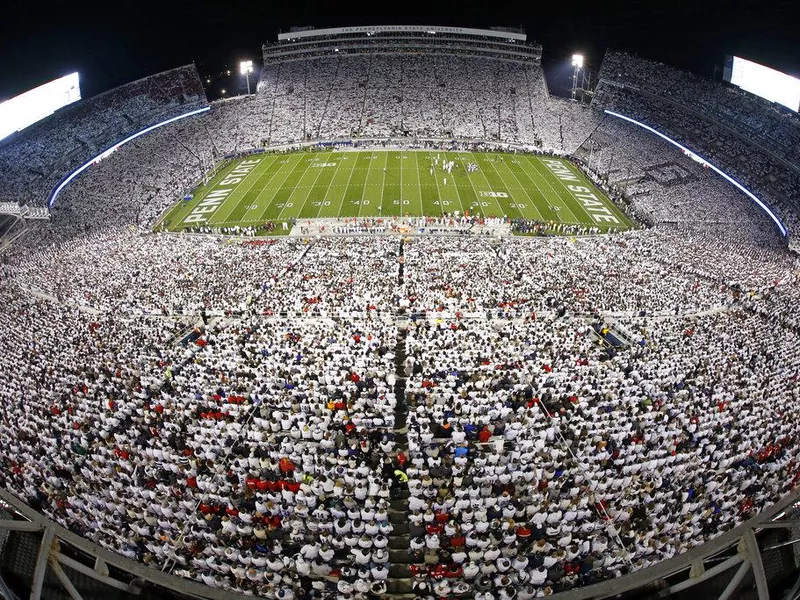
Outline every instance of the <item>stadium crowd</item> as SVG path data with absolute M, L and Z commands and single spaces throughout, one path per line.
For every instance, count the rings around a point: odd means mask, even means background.
M 445 596 L 466 578 L 475 590 L 527 598 L 589 584 L 663 561 L 739 524 L 795 486 L 800 477 L 791 425 L 796 417 L 797 333 L 786 331 L 776 337 L 764 317 L 737 310 L 708 316 L 667 319 L 626 318 L 623 323 L 642 337 L 640 346 L 605 361 L 587 327 L 559 319 L 516 320 L 424 319 L 411 328 L 409 349 L 414 360 L 408 395 L 412 409 L 409 432 L 412 554 L 418 590 Z
M 207 106 L 205 94 L 195 66 L 191 64 L 138 80 L 81 102 L 67 106 L 50 117 L 15 134 L 0 147 L 0 198 L 11 199 L 21 203 L 44 204 L 50 190 L 71 172 L 121 140 L 150 126 L 175 116 Z
M 789 110 L 734 86 L 725 86 L 664 64 L 621 52 L 607 51 L 603 59 L 601 77 L 608 82 L 620 83 L 653 94 L 666 96 L 675 102 L 684 105 L 714 121 L 725 124 L 751 138 L 759 144 L 778 154 L 787 161 L 796 165 L 800 162 L 800 120 Z
M 96 232 L 42 250 L 13 252 L 3 267 L 4 370 L 10 374 L 2 423 L 4 485 L 71 529 L 128 556 L 213 585 L 253 593 L 300 594 L 302 588 L 379 595 L 389 579 L 388 514 L 396 463 L 408 476 L 409 552 L 415 591 L 423 594 L 494 593 L 533 598 L 648 566 L 725 531 L 790 489 L 796 476 L 797 451 L 789 435 L 797 360 L 793 328 L 768 323 L 783 298 L 792 302 L 791 258 L 748 240 L 703 245 L 668 226 L 648 231 L 600 237 L 494 241 L 445 237 L 358 237 L 265 241 Z M 592 335 L 590 321 L 616 318 L 638 343 L 610 358 Z M 394 384 L 408 375 L 408 450 L 401 464 L 394 438 Z M 396 314 L 410 318 L 402 373 L 395 370 Z M 777 418 L 772 409 L 777 398 L 786 407 Z M 737 440 L 735 445 L 719 445 L 719 434 Z M 58 300 L 31 300 L 29 290 Z M 104 482 L 111 471 L 118 482 L 109 488 Z M 688 484 L 685 473 L 705 473 Z
M 795 135 L 798 129 L 797 118 L 779 113 L 766 101 L 733 89 L 705 82 L 698 84 L 698 78 L 683 72 L 623 54 L 608 53 L 610 60 L 604 63 L 592 105 L 599 109 L 610 109 L 640 121 L 667 134 L 719 167 L 759 196 L 777 212 L 790 230 L 797 228 L 797 218 L 792 199 L 800 193 L 800 177 L 797 170 L 797 160 L 793 153 Z M 761 125 L 754 130 L 727 116 L 730 106 L 738 106 L 739 115 Z M 777 122 L 786 123 L 783 127 L 776 127 Z

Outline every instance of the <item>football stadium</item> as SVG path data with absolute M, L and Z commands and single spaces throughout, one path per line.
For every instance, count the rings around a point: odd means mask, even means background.
M 77 75 L 69 76 L 41 88 L 1 105 L 0 189 L 0 598 L 423 599 L 797 598 L 800 591 L 800 329 L 797 243 L 800 189 L 799 96 L 778 103 L 744 77 L 767 67 L 732 56 L 724 77 L 711 79 L 632 53 L 604 49 L 590 78 L 580 53 L 568 65 L 569 94 L 557 95 L 542 69 L 542 47 L 520 28 L 379 25 L 291 29 L 265 41 L 258 61 L 240 65 L 249 92 L 211 100 L 196 64 L 185 64 L 82 98 Z M 43 110 L 18 125 L 19 106 Z

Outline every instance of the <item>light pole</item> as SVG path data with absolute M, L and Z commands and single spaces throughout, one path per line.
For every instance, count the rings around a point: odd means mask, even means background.
M 252 60 L 247 60 L 249 61 L 244 61 L 240 62 L 240 74 L 246 75 L 247 81 L 247 94 L 250 95 L 250 83 L 249 76 L 253 71 L 253 64 Z
M 572 61 L 571 63 L 574 68 L 572 88 L 571 97 L 573 100 L 576 99 L 577 86 L 578 74 L 583 67 L 584 59 L 583 55 L 579 54 L 574 54 L 572 57 Z

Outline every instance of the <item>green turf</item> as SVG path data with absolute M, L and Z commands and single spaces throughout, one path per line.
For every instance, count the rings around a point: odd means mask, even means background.
M 287 221 L 320 218 L 408 216 L 431 216 L 451 213 L 519 218 L 620 230 L 632 227 L 628 218 L 570 162 L 561 159 L 506 153 L 439 152 L 426 150 L 333 150 L 282 154 L 268 153 L 234 160 L 223 168 L 207 183 L 196 189 L 190 201 L 177 203 L 156 226 L 177 232 L 199 226 L 219 227 L 258 226 L 270 221 L 278 225 L 276 233 L 284 232 L 280 224 Z M 587 187 L 596 198 L 587 207 L 567 185 Z M 555 160 L 573 181 L 564 181 L 544 162 Z M 457 165 L 451 174 L 443 171 L 442 162 L 453 160 Z M 598 220 L 596 209 L 617 221 Z M 466 172 L 467 163 L 477 163 L 477 172 Z M 437 156 L 440 162 L 431 175 L 431 166 Z

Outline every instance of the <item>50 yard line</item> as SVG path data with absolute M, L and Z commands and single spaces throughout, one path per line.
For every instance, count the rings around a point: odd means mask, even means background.
M 344 158 L 342 155 L 336 159 L 337 161 L 333 174 L 325 190 L 324 195 L 325 196 L 320 202 L 318 209 L 314 218 L 319 218 L 320 213 L 324 207 L 324 201 L 332 202 L 329 199 L 329 195 L 331 191 L 331 187 L 337 184 L 332 183 L 336 180 L 336 176 L 339 171 Z M 334 160 L 333 152 L 331 154 L 327 160 Z M 324 169 L 329 167 L 320 167 L 320 172 Z
M 386 184 L 386 177 L 388 170 L 390 151 L 387 150 L 384 154 L 386 158 L 383 168 L 383 178 L 380 190 L 381 197 L 378 205 L 382 207 L 384 197 L 384 192 Z M 363 198 L 358 207 L 358 217 L 360 218 L 361 209 L 363 205 Z M 402 194 L 402 188 L 401 191 Z
M 400 163 L 399 167 L 400 173 L 399 199 L 400 207 L 400 212 L 401 218 L 403 211 L 403 201 L 404 195 L 403 182 L 403 178 L 404 162 L 403 164 L 404 157 L 403 150 L 401 147 L 400 154 Z M 382 208 L 382 202 L 381 205 Z

